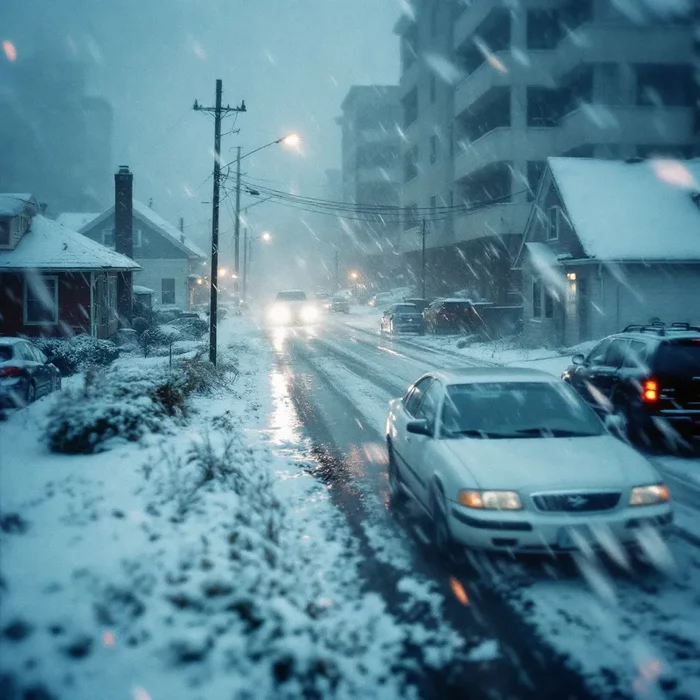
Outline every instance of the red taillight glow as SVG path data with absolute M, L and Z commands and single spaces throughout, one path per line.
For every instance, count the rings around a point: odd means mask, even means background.
M 643 385 L 642 394 L 642 398 L 644 402 L 650 403 L 657 402 L 659 393 L 658 388 L 658 382 L 655 380 L 646 380 Z
M 21 368 L 13 366 L 7 366 L 5 367 L 0 367 L 0 377 L 15 377 L 23 375 L 23 370 Z

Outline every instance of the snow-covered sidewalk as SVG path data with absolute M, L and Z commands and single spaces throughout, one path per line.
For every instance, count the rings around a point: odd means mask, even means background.
M 235 384 L 195 400 L 187 422 L 172 434 L 148 435 L 136 443 L 114 443 L 109 450 L 90 455 L 71 456 L 48 452 L 44 437 L 46 423 L 58 397 L 52 396 L 14 414 L 0 429 L 0 597 L 2 620 L 0 627 L 0 696 L 12 699 L 29 691 L 74 700 L 101 698 L 166 699 L 318 697 L 359 698 L 414 697 L 405 648 L 420 639 L 435 667 L 449 662 L 458 645 L 457 637 L 438 623 L 431 629 L 397 620 L 386 608 L 381 597 L 365 589 L 358 570 L 359 556 L 346 522 L 329 500 L 327 487 L 309 475 L 303 455 L 304 446 L 282 375 L 275 370 L 271 350 L 248 319 L 237 318 L 222 325 L 221 358 L 236 363 L 240 372 Z M 142 372 L 167 360 L 138 360 Z

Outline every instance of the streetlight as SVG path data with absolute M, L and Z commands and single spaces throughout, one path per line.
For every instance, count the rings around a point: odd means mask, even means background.
M 352 281 L 356 281 L 358 280 L 360 276 L 358 272 L 353 270 L 349 273 L 349 277 Z
M 270 233 L 268 232 L 263 232 L 260 237 L 260 238 L 263 242 L 267 243 L 271 242 L 272 237 Z

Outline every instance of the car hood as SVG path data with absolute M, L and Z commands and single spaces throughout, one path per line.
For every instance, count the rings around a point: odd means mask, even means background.
M 607 434 L 599 436 L 571 438 L 487 439 L 473 439 L 445 440 L 448 454 L 474 478 L 479 486 L 485 489 L 528 490 L 589 489 L 621 488 L 652 483 L 661 480 L 659 475 L 648 460 L 623 442 Z

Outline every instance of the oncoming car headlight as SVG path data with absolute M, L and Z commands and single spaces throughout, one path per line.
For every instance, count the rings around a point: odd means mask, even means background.
M 656 505 L 669 502 L 671 497 L 669 488 L 664 483 L 637 487 L 632 489 L 630 497 L 629 505 L 633 506 Z
M 493 510 L 522 510 L 522 503 L 518 494 L 513 491 L 492 491 L 464 490 L 459 493 L 458 498 L 458 502 L 462 505 L 471 508 Z
M 309 305 L 301 308 L 301 320 L 304 322 L 309 323 L 317 320 L 319 316 L 318 310 L 315 306 Z
M 277 304 L 272 306 L 268 314 L 269 321 L 275 324 L 285 324 L 291 322 L 291 313 L 288 307 L 282 304 Z

